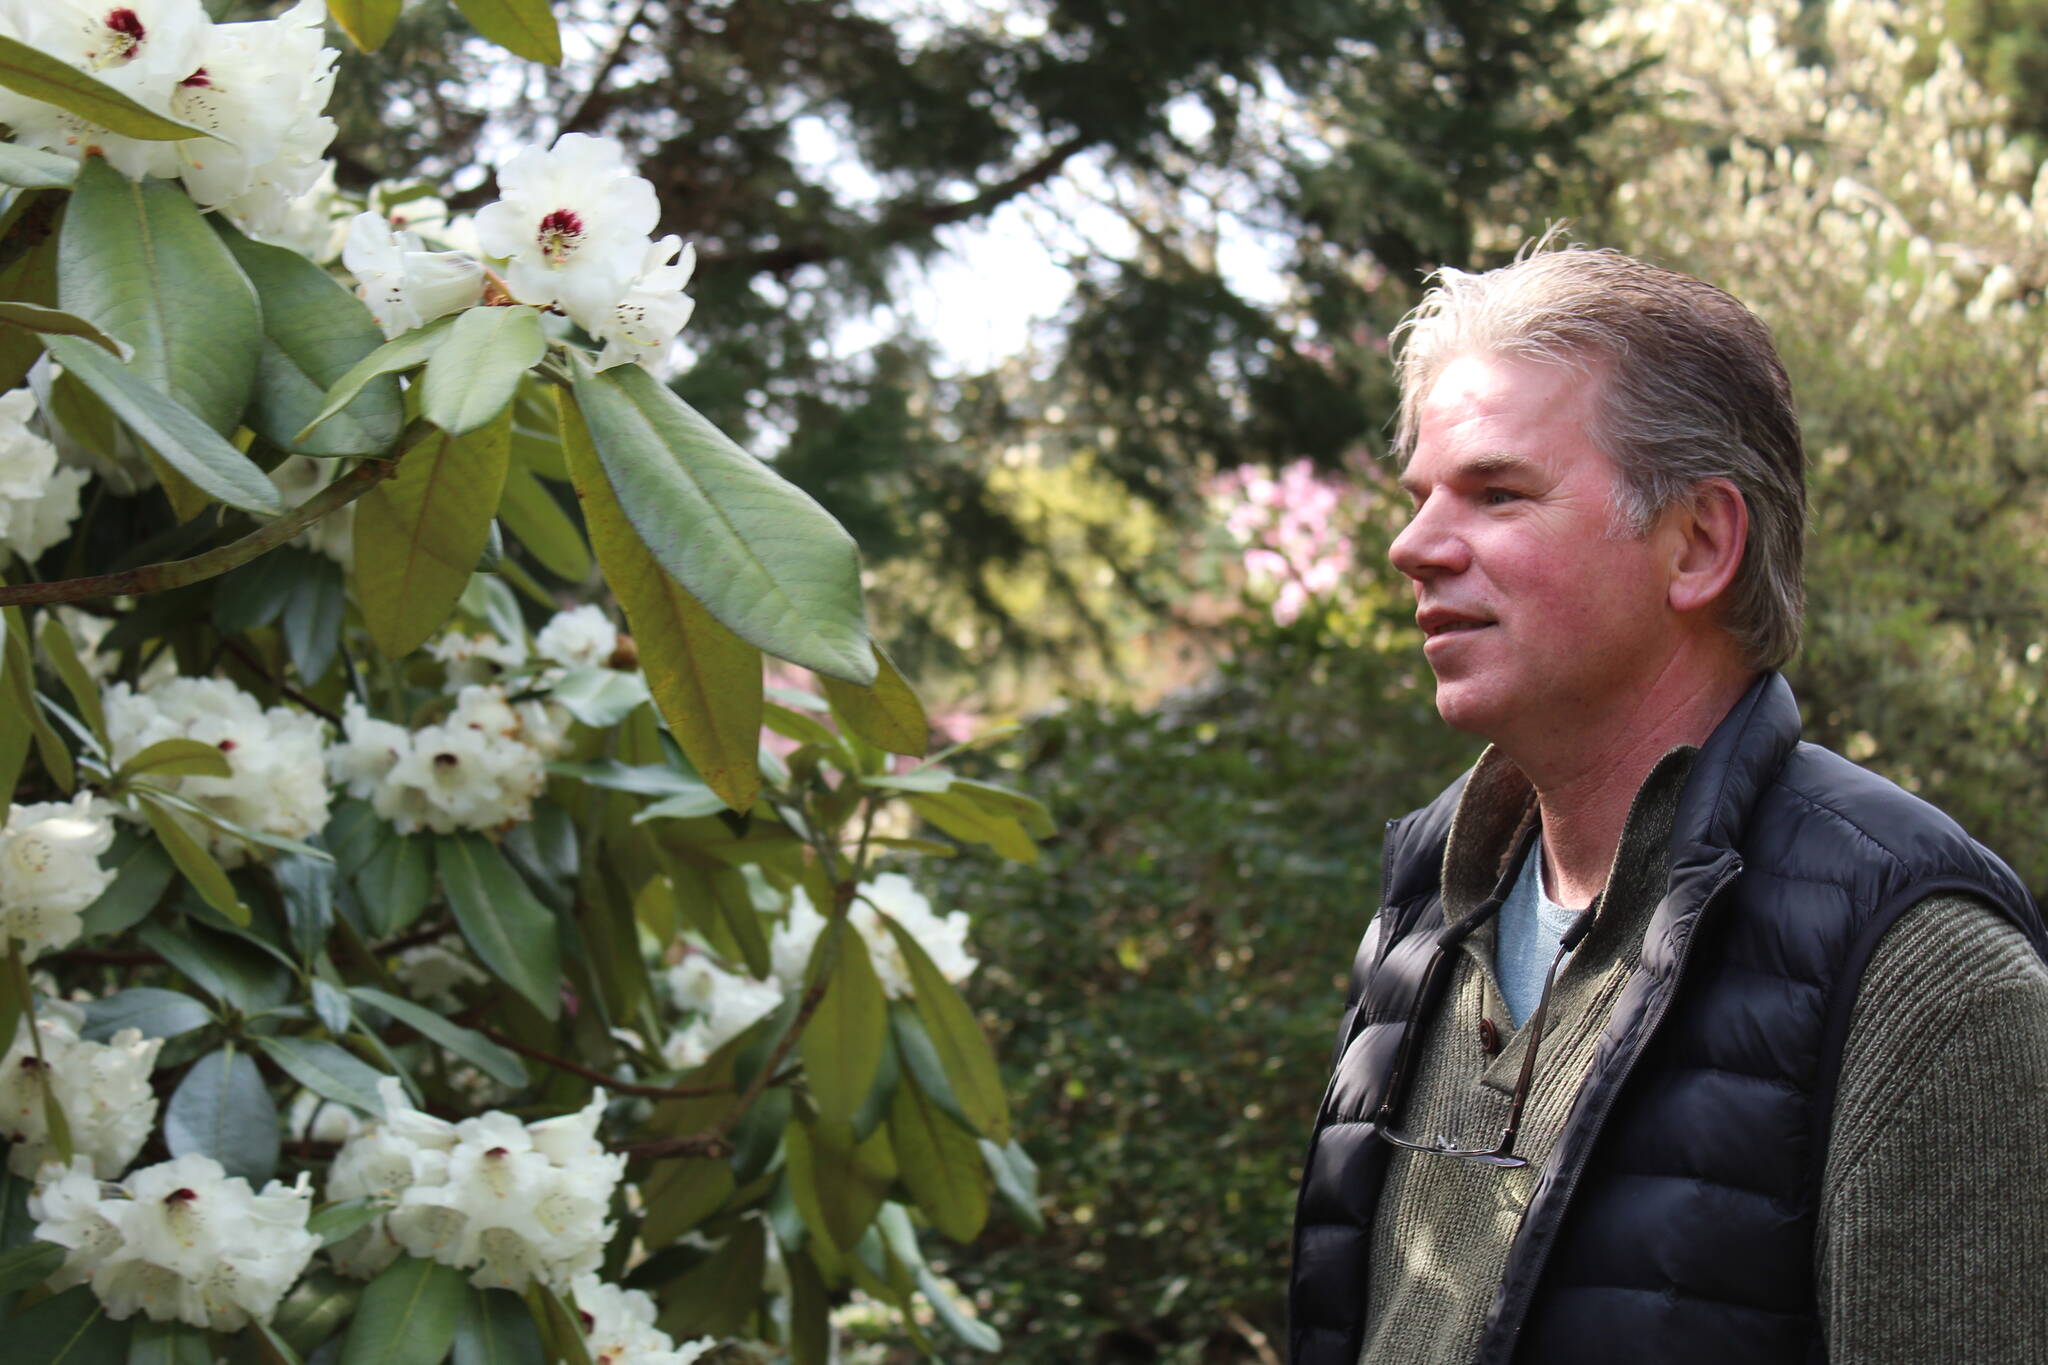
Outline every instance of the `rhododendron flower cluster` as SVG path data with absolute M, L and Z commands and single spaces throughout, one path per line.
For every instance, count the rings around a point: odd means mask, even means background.
M 1355 567 L 1354 543 L 1343 527 L 1356 524 L 1358 514 L 1352 504 L 1364 491 L 1339 478 L 1318 472 L 1305 458 L 1287 465 L 1276 477 L 1249 465 L 1228 471 L 1214 479 L 1209 490 L 1211 500 L 1225 510 L 1224 527 L 1243 551 L 1243 563 L 1250 588 L 1262 594 L 1271 594 L 1273 619 L 1282 626 L 1293 624 L 1311 601 L 1329 597 Z
M 679 1007 L 696 1015 L 688 1025 L 672 1034 L 663 1046 L 663 1057 L 671 1067 L 686 1070 L 703 1065 L 717 1050 L 778 1008 L 785 996 L 779 980 L 760 980 L 725 970 L 704 953 L 695 953 L 666 973 L 667 986 Z
M 351 1140 L 336 1157 L 327 1191 L 334 1198 L 377 1197 L 394 1206 L 381 1220 L 336 1247 L 336 1264 L 349 1274 L 371 1275 L 402 1251 L 468 1270 L 475 1285 L 522 1290 L 536 1278 L 559 1290 L 596 1268 L 615 1226 L 605 1219 L 626 1158 L 606 1152 L 596 1136 L 606 1099 L 599 1091 L 582 1111 L 530 1124 L 497 1110 L 450 1125 L 412 1109 L 396 1079 L 386 1078 L 379 1086 L 387 1117 Z
M 125 1319 L 142 1310 L 154 1321 L 180 1320 L 196 1327 L 231 1331 L 272 1317 L 281 1298 L 302 1273 L 321 1239 L 305 1229 L 313 1196 L 303 1173 L 294 1187 L 273 1180 L 258 1195 L 242 1177 L 229 1177 L 212 1157 L 188 1155 L 134 1172 L 118 1185 L 104 1186 L 95 1176 L 90 1158 L 80 1155 L 67 1170 L 51 1166 L 28 1202 L 38 1238 L 66 1247 L 68 1256 L 49 1282 L 56 1292 L 88 1281 L 112 1319 Z
M 38 409 L 35 395 L 23 387 L 0 396 L 0 564 L 4 564 L 9 553 L 31 562 L 67 535 L 80 510 L 80 491 L 88 480 L 85 470 L 60 467 L 56 446 L 28 426 Z
M 19 940 L 28 959 L 67 945 L 80 935 L 82 914 L 113 881 L 114 873 L 98 862 L 114 841 L 111 819 L 93 813 L 90 794 L 82 792 L 70 802 L 10 806 L 4 829 L 0 829 L 0 947 L 6 939 Z
M 117 135 L 56 106 L 0 89 L 0 117 L 19 143 L 77 158 L 94 149 L 128 177 L 182 178 L 190 195 L 205 208 L 218 208 L 258 235 L 283 229 L 295 200 L 315 191 L 327 169 L 325 153 L 336 127 L 324 110 L 333 86 L 335 51 L 322 45 L 325 11 L 323 0 L 304 0 L 275 19 L 225 24 L 212 22 L 200 0 L 0 0 L 0 33 L 37 48 L 113 87 L 146 108 L 212 134 L 180 141 L 148 141 Z
M 605 667 L 618 649 L 619 632 L 599 606 L 584 605 L 557 614 L 535 637 L 534 648 L 540 656 L 566 668 Z
M 344 714 L 345 739 L 328 753 L 333 779 L 346 785 L 351 795 L 369 800 L 375 812 L 404 834 L 423 828 L 439 833 L 495 830 L 526 819 L 546 782 L 545 764 L 560 748 L 566 723 L 541 701 L 508 702 L 501 688 L 474 684 L 463 687 L 447 720 L 414 730 L 372 717 L 352 698 Z
M 12 1044 L 0 1061 L 0 1134 L 9 1140 L 8 1167 L 16 1176 L 33 1177 L 50 1150 L 46 1095 L 53 1095 L 65 1116 L 74 1153 L 89 1160 L 92 1170 L 103 1179 L 117 1178 L 136 1157 L 152 1129 L 159 1107 L 149 1079 L 163 1039 L 145 1039 L 137 1028 L 122 1029 L 104 1044 L 81 1039 L 84 1011 L 69 1003 L 52 1000 L 38 1008 L 33 1031 L 18 1027 Z
M 113 762 L 117 766 L 154 744 L 169 738 L 190 738 L 212 745 L 224 755 L 231 771 L 226 777 L 197 774 L 150 777 L 151 781 L 244 829 L 292 840 L 303 840 L 326 826 L 331 794 L 321 760 L 328 727 L 318 717 L 279 705 L 264 709 L 256 699 L 225 679 L 176 677 L 139 692 L 122 682 L 105 689 L 104 704 Z M 231 868 L 262 854 L 262 847 L 176 810 L 172 816 Z
M 656 1326 L 656 1306 L 652 1297 L 643 1291 L 625 1289 L 599 1280 L 595 1275 L 583 1275 L 573 1281 L 572 1292 L 581 1317 L 586 1345 L 593 1365 L 691 1365 L 715 1345 L 713 1338 L 702 1338 L 679 1346 Z
M 485 275 L 481 263 L 463 251 L 430 251 L 418 232 L 392 225 L 382 213 L 365 212 L 351 220 L 341 260 L 357 281 L 357 292 L 389 339 L 442 316 L 468 308 L 481 300 Z
M 884 873 L 860 885 L 848 913 L 849 923 L 861 934 L 886 993 L 893 999 L 913 995 L 913 983 L 900 946 L 876 911 L 883 912 L 916 941 L 946 980 L 955 983 L 965 980 L 979 964 L 966 948 L 969 925 L 967 912 L 957 909 L 942 917 L 934 913 L 929 900 L 901 873 Z M 770 946 L 774 975 L 789 990 L 801 989 L 812 949 L 827 922 L 801 886 L 794 889 L 788 914 L 772 936 Z

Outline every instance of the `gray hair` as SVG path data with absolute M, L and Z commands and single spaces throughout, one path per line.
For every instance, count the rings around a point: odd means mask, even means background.
M 1443 368 L 1462 354 L 1500 354 L 1583 367 L 1604 362 L 1608 375 L 1596 398 L 1593 439 L 1615 462 L 1623 484 L 1613 509 L 1620 534 L 1646 535 L 1659 511 L 1690 500 L 1705 479 L 1726 478 L 1741 492 L 1749 514 L 1748 539 L 1726 603 L 1726 624 L 1753 667 L 1777 668 L 1798 649 L 1803 615 L 1804 451 L 1790 385 L 1766 326 L 1731 295 L 1694 278 L 1605 249 L 1549 249 L 1554 233 L 1526 248 L 1513 264 L 1476 275 L 1444 267 L 1432 277 L 1433 288 L 1396 329 L 1401 398 L 1394 450 L 1403 465 L 1413 454 L 1418 406 Z

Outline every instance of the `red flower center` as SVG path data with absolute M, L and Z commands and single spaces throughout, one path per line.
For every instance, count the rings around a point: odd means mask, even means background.
M 167 1198 L 167 1202 L 183 1204 L 195 1201 L 198 1197 L 197 1192 L 190 1188 L 181 1188 L 172 1192 Z
M 202 67 L 180 82 L 181 87 L 210 87 L 211 81 L 208 72 Z
M 572 210 L 559 208 L 542 217 L 536 237 L 543 253 L 549 264 L 560 264 L 572 254 L 585 234 L 584 226 L 579 216 Z
M 145 27 L 132 9 L 120 8 L 109 12 L 105 19 L 105 26 L 112 32 L 123 35 L 130 40 L 131 44 L 139 44 L 145 38 Z

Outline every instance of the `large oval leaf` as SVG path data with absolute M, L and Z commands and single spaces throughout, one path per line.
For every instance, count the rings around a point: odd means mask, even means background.
M 399 472 L 357 500 L 353 536 L 358 597 L 369 629 L 379 648 L 390 657 L 401 657 L 426 641 L 453 610 L 482 553 L 501 494 L 508 462 L 511 415 L 508 407 L 491 425 L 459 437 L 433 429 L 401 455 Z
M 458 314 L 445 339 L 428 362 L 421 389 L 423 415 L 450 435 L 463 435 L 479 429 L 508 413 L 520 380 L 546 353 L 546 341 L 536 309 L 522 305 L 506 307 L 474 307 Z
M 535 474 L 515 460 L 506 479 L 498 514 L 505 527 L 520 544 L 550 571 L 570 582 L 581 582 L 590 573 L 591 557 L 577 526 Z
M 862 687 L 828 676 L 821 679 L 835 716 L 855 735 L 889 752 L 916 757 L 925 754 L 929 741 L 929 720 L 920 699 L 878 645 L 875 650 L 877 677 L 871 687 Z
M 341 1365 L 439 1365 L 453 1342 L 466 1291 L 464 1276 L 453 1268 L 436 1262 L 402 1255 L 369 1284 L 357 1307 L 341 1357 Z
M 212 136 L 205 130 L 151 111 L 125 94 L 62 61 L 16 39 L 0 35 L 0 84 L 18 93 L 64 109 L 97 126 L 128 137 L 146 140 L 176 140 Z
M 239 427 L 254 384 L 262 333 L 257 299 L 247 277 L 184 191 L 167 181 L 131 182 L 96 157 L 83 164 L 60 232 L 57 305 L 133 347 L 132 372 L 223 436 Z
M 480 1033 L 455 1023 L 436 1012 L 402 998 L 371 987 L 350 987 L 350 993 L 358 1000 L 386 1013 L 474 1066 L 502 1084 L 517 1089 L 529 1083 L 527 1073 L 519 1057 Z
M 49 353 L 104 403 L 153 454 L 170 470 L 204 494 L 237 508 L 270 516 L 280 515 L 285 508 L 276 486 L 244 455 L 188 409 L 88 342 L 69 336 L 47 336 L 44 344 Z M 180 508 L 181 519 L 189 519 L 189 509 Z
M 809 974 L 812 979 L 829 970 L 825 992 L 808 1023 L 799 1044 L 808 1084 L 822 1114 L 850 1121 L 866 1099 L 879 1069 L 887 1035 L 887 1000 L 862 936 L 848 925 L 839 930 L 836 960 L 826 961 L 833 937 L 832 932 L 820 933 Z
M 719 621 L 769 654 L 866 686 L 876 679 L 876 666 L 863 615 L 858 549 L 843 528 L 808 495 L 744 451 L 639 366 L 625 365 L 596 373 L 582 356 L 572 353 L 575 394 L 607 478 L 639 538 L 664 568 Z
M 676 740 L 707 785 L 735 810 L 748 811 L 759 794 L 758 745 L 764 703 L 760 651 L 718 621 L 660 565 L 634 531 L 601 465 L 574 397 L 559 394 L 561 444 L 604 577 L 624 608 L 651 694 Z
M 242 1176 L 258 1186 L 274 1172 L 280 1145 L 279 1116 L 255 1061 L 246 1053 L 225 1048 L 202 1057 L 185 1076 L 166 1108 L 163 1128 L 166 1145 L 173 1157 L 192 1154 L 214 1157 L 231 1176 Z
M 558 26 L 548 0 L 456 0 L 457 7 L 479 34 L 522 58 L 552 66 L 561 64 L 562 50 Z
M 485 966 L 528 1000 L 548 1019 L 556 1018 L 561 1008 L 559 951 L 555 916 L 537 899 L 494 844 L 474 833 L 439 837 L 435 842 L 437 872 L 462 934 Z
M 6 1327 L 8 1365 L 103 1365 L 124 1358 L 128 1326 L 112 1321 L 90 1287 L 80 1285 L 45 1300 L 20 1313 L 9 1316 Z
M 381 331 L 366 306 L 323 269 L 296 252 L 250 240 L 217 218 L 215 227 L 257 291 L 264 335 L 248 424 L 279 447 L 316 456 L 383 454 L 398 437 L 403 421 L 403 405 L 396 376 L 380 375 L 368 381 L 338 413 L 330 416 L 301 442 L 297 434 L 321 413 L 327 391 L 384 342 Z
M 896 941 L 908 968 L 916 1012 L 937 1053 L 961 1111 L 980 1133 L 1001 1145 L 1011 1141 L 1007 1100 L 993 1053 L 965 1000 L 935 965 L 915 937 L 883 912 L 880 917 Z
M 376 1089 L 381 1074 L 335 1044 L 323 1041 L 284 1036 L 258 1036 L 253 1040 L 284 1071 L 312 1093 L 344 1104 L 373 1117 L 382 1117 L 385 1109 Z
M 546 1365 L 541 1340 L 526 1301 L 510 1291 L 468 1287 L 453 1342 L 453 1365 Z
M 375 52 L 385 42 L 396 23 L 404 0 L 329 0 L 328 13 L 362 52 Z
M 918 1204 L 945 1235 L 963 1244 L 973 1241 L 987 1220 L 989 1205 L 983 1158 L 975 1136 L 956 1123 L 910 1077 L 900 1081 L 890 1107 L 889 1131 L 903 1181 Z
M 75 180 L 79 163 L 52 152 L 10 144 L 0 144 L 0 184 L 29 189 L 69 187 Z

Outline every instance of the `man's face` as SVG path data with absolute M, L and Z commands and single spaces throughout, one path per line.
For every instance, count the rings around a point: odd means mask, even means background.
M 1471 353 L 1447 364 L 1419 407 L 1415 451 L 1400 481 L 1415 503 L 1413 518 L 1391 547 L 1390 560 L 1413 584 L 1440 713 L 1452 727 L 1506 743 L 1521 738 L 1552 741 L 1602 723 L 1645 687 L 1669 655 L 1660 647 L 1669 624 L 1670 541 L 1659 526 L 1645 539 L 1611 534 L 1618 472 L 1590 435 L 1594 398 L 1605 371 Z

